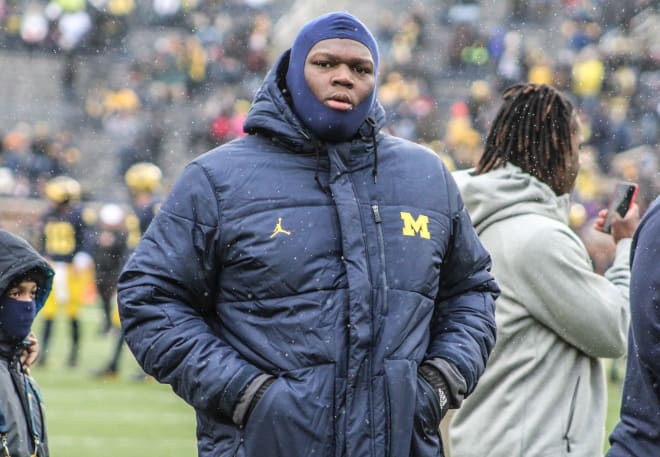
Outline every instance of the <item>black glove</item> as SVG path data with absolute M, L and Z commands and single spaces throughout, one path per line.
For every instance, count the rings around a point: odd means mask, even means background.
M 422 364 L 419 368 L 419 373 L 425 381 L 427 381 L 436 392 L 438 396 L 440 411 L 440 416 L 441 420 L 445 416 L 449 409 L 449 403 L 448 398 L 449 390 L 444 377 L 439 370 L 430 364 Z
M 276 379 L 275 377 L 271 377 L 261 384 L 261 385 L 255 394 L 251 401 L 244 419 L 243 424 L 247 423 L 251 415 L 253 410 L 268 388 Z

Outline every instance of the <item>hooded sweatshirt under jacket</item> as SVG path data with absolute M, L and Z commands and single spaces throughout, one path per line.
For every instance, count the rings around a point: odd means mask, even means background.
M 613 265 L 603 276 L 595 273 L 587 251 L 581 240 L 568 226 L 569 194 L 559 197 L 545 184 L 512 164 L 481 175 L 471 175 L 469 170 L 454 174 L 479 236 L 492 256 L 493 273 L 502 291 L 496 311 L 497 342 L 478 386 L 454 417 L 450 430 L 452 455 L 463 457 L 529 457 L 560 456 L 593 457 L 602 455 L 606 412 L 606 382 L 600 358 L 620 357 L 624 354 L 629 316 L 629 261 L 630 239 L 619 240 Z
M 490 259 L 477 237 L 451 175 L 435 153 L 414 143 L 380 133 L 385 118 L 380 104 L 373 107 L 373 123 L 365 123 L 360 136 L 349 142 L 330 144 L 313 140 L 293 113 L 276 82 L 286 70 L 286 53 L 257 93 L 244 128 L 250 134 L 202 155 L 187 166 L 119 277 L 120 313 L 128 344 L 145 371 L 166 384 L 196 409 L 199 456 L 288 457 L 427 457 L 441 455 L 438 396 L 418 374 L 418 365 L 428 359 L 441 359 L 456 369 L 464 382 L 463 395 L 473 391 L 494 342 L 494 298 L 499 291 L 489 272 Z M 235 409 L 252 380 L 265 373 L 277 377 L 257 403 L 245 424 L 235 423 Z

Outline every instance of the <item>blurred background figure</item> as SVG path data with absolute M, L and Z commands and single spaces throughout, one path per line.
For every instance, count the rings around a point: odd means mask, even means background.
M 114 203 L 107 203 L 102 206 L 98 215 L 98 222 L 94 231 L 95 238 L 93 258 L 94 256 L 96 288 L 101 306 L 102 314 L 102 323 L 98 333 L 106 334 L 111 331 L 113 324 L 113 312 L 116 306 L 116 284 L 119 273 L 126 259 L 128 252 L 128 233 L 125 222 L 126 214 L 122 207 Z
M 131 166 L 125 173 L 125 183 L 129 190 L 131 195 L 131 204 L 138 221 L 139 238 L 141 237 L 147 229 L 150 223 L 160 208 L 161 199 L 157 192 L 161 189 L 162 179 L 162 171 L 157 165 L 147 162 L 140 162 Z M 135 231 L 133 231 L 130 246 L 134 248 L 138 240 L 135 239 Z
M 114 270 L 111 278 L 113 299 L 116 295 L 116 280 L 129 251 L 135 247 L 153 219 L 160 207 L 161 199 L 158 194 L 162 183 L 162 173 L 159 167 L 152 163 L 146 162 L 140 162 L 131 166 L 125 173 L 125 183 L 129 190 L 132 198 L 132 213 L 127 215 L 122 226 L 126 237 L 123 248 L 127 249 L 121 259 L 115 257 L 112 261 L 122 263 L 114 265 L 119 270 Z M 104 367 L 94 373 L 94 376 L 102 378 L 113 378 L 118 375 L 121 356 L 125 343 L 123 330 L 117 336 L 113 346 L 113 352 L 109 361 Z M 132 376 L 136 380 L 146 380 L 146 375 L 141 371 Z M 115 208 L 110 212 L 116 212 Z
M 45 364 L 48 358 L 49 345 L 53 329 L 53 323 L 56 316 L 63 310 L 69 321 L 71 342 L 67 363 L 71 368 L 77 365 L 80 348 L 80 334 L 79 311 L 92 284 L 93 272 L 92 245 L 90 225 L 94 220 L 94 215 L 80 203 L 82 192 L 79 182 L 69 176 L 59 176 L 47 181 L 45 188 L 45 194 L 51 205 L 42 217 L 41 224 L 41 252 L 51 263 L 56 273 L 56 277 L 53 286 L 53 292 L 45 303 L 43 315 L 44 321 L 41 342 L 43 353 L 40 359 L 40 364 Z

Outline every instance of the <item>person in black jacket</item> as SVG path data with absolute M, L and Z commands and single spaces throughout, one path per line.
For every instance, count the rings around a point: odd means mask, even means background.
M 412 142 L 384 134 L 385 112 L 376 99 L 379 53 L 373 35 L 357 18 L 344 12 L 322 15 L 303 26 L 293 44 L 274 65 L 254 99 L 244 125 L 245 135 L 197 158 L 183 171 L 122 271 L 118 285 L 119 310 L 127 343 L 145 372 L 166 384 L 196 409 L 199 456 L 266 456 L 273 457 L 346 456 L 435 457 L 443 453 L 438 424 L 449 408 L 457 408 L 476 385 L 495 340 L 494 301 L 500 291 L 489 271 L 491 259 L 477 238 L 452 176 L 436 153 Z
M 35 380 L 30 375 L 29 366 L 38 354 L 36 338 L 31 333 L 31 327 L 36 314 L 43 306 L 52 286 L 53 271 L 46 260 L 37 253 L 24 239 L 0 229 L 0 305 L 0 455 L 16 457 L 45 457 L 49 455 L 42 398 Z

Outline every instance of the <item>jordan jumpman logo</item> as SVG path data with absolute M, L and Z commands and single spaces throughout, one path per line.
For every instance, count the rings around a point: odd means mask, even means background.
M 291 235 L 291 231 L 290 231 L 283 229 L 281 223 L 282 223 L 282 219 L 280 216 L 273 232 L 270 237 L 271 238 L 280 233 L 290 236 Z

